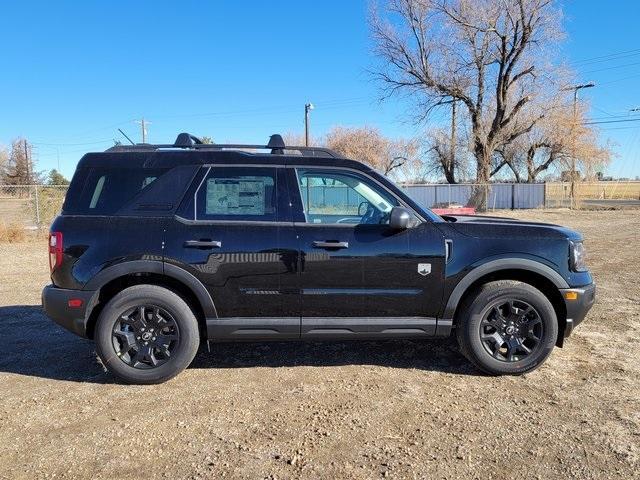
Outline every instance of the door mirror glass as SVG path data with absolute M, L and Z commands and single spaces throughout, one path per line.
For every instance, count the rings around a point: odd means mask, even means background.
M 411 220 L 411 214 L 406 208 L 397 206 L 392 208 L 389 219 L 389 224 L 390 228 L 397 230 L 403 230 L 409 228 Z

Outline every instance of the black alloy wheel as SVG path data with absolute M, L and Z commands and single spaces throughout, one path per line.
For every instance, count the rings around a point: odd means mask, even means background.
M 140 369 L 154 368 L 167 362 L 171 357 L 172 352 L 178 347 L 180 339 L 180 332 L 176 321 L 168 311 L 156 305 L 145 304 L 130 308 L 123 312 L 113 326 L 112 340 L 115 351 L 119 358 L 128 365 Z
M 197 353 L 200 342 L 200 331 L 197 319 L 187 301 L 177 293 L 163 286 L 142 284 L 125 288 L 108 301 L 100 313 L 96 324 L 94 338 L 98 355 L 103 365 L 112 373 L 122 381 L 133 384 L 157 384 L 168 380 L 187 368 Z
M 529 284 L 514 280 L 499 280 L 482 285 L 467 294 L 456 313 L 455 325 L 457 337 L 461 352 L 482 371 L 494 375 L 508 374 L 517 375 L 529 372 L 539 367 L 550 354 L 556 343 L 559 332 L 558 317 L 550 299 L 540 290 Z
M 544 333 L 544 326 L 540 315 L 535 308 L 528 303 L 517 299 L 508 298 L 498 301 L 488 307 L 480 323 L 480 334 L 482 343 L 486 351 L 496 359 L 507 362 L 518 361 L 535 352 L 541 344 Z

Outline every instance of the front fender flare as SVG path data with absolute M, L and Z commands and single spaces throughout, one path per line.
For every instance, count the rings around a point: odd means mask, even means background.
M 567 281 L 556 271 L 550 267 L 540 262 L 534 260 L 523 258 L 504 258 L 489 261 L 474 268 L 458 283 L 449 297 L 442 315 L 443 319 L 452 320 L 458 305 L 464 294 L 472 284 L 482 277 L 488 274 L 504 270 L 526 270 L 531 271 L 544 277 L 551 282 L 558 288 L 569 288 Z

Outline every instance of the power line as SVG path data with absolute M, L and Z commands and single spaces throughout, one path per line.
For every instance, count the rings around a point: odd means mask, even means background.
M 65 138 L 67 139 L 76 139 L 81 138 L 88 134 L 105 130 L 112 130 L 117 127 L 130 123 L 133 120 L 128 120 L 106 126 L 100 127 L 96 127 L 96 128 L 80 132 L 76 132 L 74 135 Z M 63 136 L 62 139 L 65 139 Z
M 616 123 L 633 122 L 640 121 L 640 118 L 634 118 L 630 119 L 616 120 L 596 121 L 588 122 L 584 122 L 583 125 L 606 124 L 612 123 Z
M 56 157 L 59 155 L 58 154 L 66 156 L 67 155 L 78 153 L 86 153 L 91 152 L 91 150 L 83 149 L 77 149 L 73 150 L 66 150 L 57 152 L 57 151 L 50 152 L 44 153 L 38 152 L 38 157 Z
M 633 75 L 616 79 L 605 82 L 599 83 L 599 87 L 600 86 L 606 85 L 626 80 L 635 78 L 640 77 L 640 74 L 635 74 L 637 75 Z
M 586 64 L 597 63 L 614 60 L 631 56 L 640 55 L 640 48 L 636 49 L 603 55 L 575 61 L 570 63 L 570 65 Z
M 592 105 L 591 107 L 596 110 L 610 117 L 614 117 L 614 115 L 604 110 Z
M 232 111 L 207 112 L 186 114 L 170 115 L 157 115 L 153 117 L 156 119 L 165 119 L 188 118 L 224 116 L 253 115 L 264 115 L 288 113 L 297 113 L 299 110 L 299 106 L 292 105 L 275 105 L 257 108 Z M 370 97 L 355 97 L 351 98 L 327 100 L 313 103 L 322 109 L 337 108 L 344 106 L 351 106 L 355 104 L 372 102 Z
M 637 115 L 632 115 L 629 113 L 626 114 L 622 114 L 616 115 L 610 114 L 609 113 L 607 117 L 593 117 L 586 120 L 591 121 L 593 121 L 621 119 L 631 119 L 640 118 L 640 116 L 636 114 Z
M 90 142 L 76 143 L 53 143 L 37 142 L 33 142 L 31 143 L 35 145 L 50 146 L 74 146 L 93 145 L 113 141 L 110 139 L 106 139 L 108 140 L 99 140 Z
M 601 131 L 606 131 L 623 130 L 636 129 L 640 128 L 640 126 L 636 125 L 630 125 L 632 126 L 614 127 L 602 128 Z
M 585 75 L 589 74 L 603 71 L 607 71 L 615 69 L 628 67 L 631 66 L 640 65 L 640 62 L 635 62 L 633 63 L 632 63 L 603 68 L 589 71 L 585 72 L 581 72 Z

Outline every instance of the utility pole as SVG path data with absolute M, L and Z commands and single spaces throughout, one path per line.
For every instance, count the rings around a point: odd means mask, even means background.
M 456 108 L 457 100 L 453 99 L 451 103 L 452 107 L 451 122 L 451 135 L 450 158 L 450 169 L 452 169 L 455 162 L 456 138 Z
M 576 207 L 575 195 L 576 191 L 576 178 L 577 174 L 576 167 L 576 132 L 575 130 L 577 126 L 577 108 L 578 90 L 586 88 L 590 88 L 595 86 L 595 82 L 590 82 L 585 84 L 580 84 L 564 88 L 563 90 L 569 91 L 573 91 L 573 111 L 572 134 L 572 152 L 571 175 L 571 184 L 570 193 L 571 209 Z
M 32 172 L 31 174 L 32 169 L 28 151 L 28 144 L 26 139 L 24 139 L 23 142 L 24 152 L 27 170 L 27 184 L 29 185 L 31 184 L 32 176 Z
M 142 119 L 136 122 L 137 123 L 141 125 L 141 132 L 142 144 L 146 143 L 147 138 L 147 127 L 151 122 L 146 121 L 143 117 Z
M 311 103 L 306 103 L 305 106 L 305 146 L 309 147 L 309 121 L 310 111 L 314 109 L 314 105 Z

